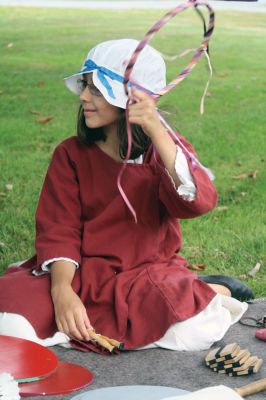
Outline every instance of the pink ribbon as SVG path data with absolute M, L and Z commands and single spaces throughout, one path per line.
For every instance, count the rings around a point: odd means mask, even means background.
M 213 32 L 215 17 L 213 9 L 206 3 L 203 3 L 196 0 L 188 0 L 187 2 L 179 5 L 167 13 L 158 21 L 152 26 L 143 39 L 139 43 L 131 57 L 126 68 L 124 76 L 125 81 L 124 85 L 127 96 L 129 92 L 129 82 L 134 85 L 134 81 L 130 81 L 130 76 L 139 54 L 157 32 L 173 17 L 191 7 L 197 8 L 199 6 L 205 6 L 209 12 L 209 21 L 208 28 L 205 30 L 203 39 L 191 60 L 184 69 L 180 72 L 178 76 L 174 79 L 162 89 L 151 96 L 157 101 L 165 94 L 169 92 L 188 76 L 188 74 L 192 71 L 203 54 L 205 54 L 207 50 L 209 41 Z M 137 217 L 134 209 L 127 197 L 121 185 L 121 180 L 131 153 L 132 141 L 132 136 L 131 127 L 128 118 L 128 105 L 130 104 L 130 100 L 128 100 L 126 108 L 126 117 L 127 127 L 128 145 L 127 154 L 117 179 L 117 183 L 120 193 L 133 216 L 136 223 L 137 223 Z M 172 129 L 167 123 L 161 115 L 160 117 L 161 123 L 163 124 L 171 137 L 176 140 L 182 149 L 188 156 L 192 163 L 193 167 L 197 166 L 201 168 L 212 178 L 212 175 L 208 169 L 203 166 L 191 152 L 186 148 Z M 156 159 L 156 152 L 154 148 L 154 156 Z M 199 15 L 203 18 L 201 14 Z

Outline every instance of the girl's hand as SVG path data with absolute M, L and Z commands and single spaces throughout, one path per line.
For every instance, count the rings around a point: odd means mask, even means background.
M 158 113 L 155 106 L 155 102 L 152 97 L 145 92 L 140 90 L 136 90 L 133 86 L 132 89 L 130 97 L 135 103 L 129 105 L 128 109 L 129 111 L 129 122 L 132 124 L 137 124 L 141 126 L 144 131 L 148 136 L 152 138 L 158 131 L 160 132 L 164 129 L 160 121 Z
M 52 297 L 54 305 L 56 323 L 59 330 L 64 333 L 71 338 L 76 338 L 80 340 L 89 340 L 90 338 L 88 332 L 89 329 L 93 329 L 90 323 L 85 307 L 77 294 L 75 293 L 70 285 L 63 285 L 55 289 L 57 290 L 52 291 Z

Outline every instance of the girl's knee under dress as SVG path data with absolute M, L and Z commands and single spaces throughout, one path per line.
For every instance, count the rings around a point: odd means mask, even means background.
M 190 351 L 209 349 L 213 343 L 223 338 L 229 327 L 238 321 L 246 311 L 248 307 L 247 303 L 242 303 L 235 299 L 217 294 L 205 309 L 195 316 L 184 321 L 175 323 L 171 326 L 160 340 L 138 349 L 137 350 L 159 347 L 179 351 Z M 62 332 L 57 332 L 51 337 L 42 340 L 38 338 L 32 325 L 21 315 L 9 313 L 0 313 L 0 334 L 22 338 L 33 341 L 47 347 L 55 345 L 66 345 L 70 339 Z

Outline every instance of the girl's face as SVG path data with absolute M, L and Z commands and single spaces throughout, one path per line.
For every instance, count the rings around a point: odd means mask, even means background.
M 85 122 L 88 128 L 93 128 L 106 127 L 110 125 L 116 125 L 118 121 L 121 117 L 121 113 L 119 108 L 110 104 L 106 101 L 104 97 L 101 93 L 94 85 L 92 79 L 92 73 L 88 74 L 84 74 L 82 79 L 80 80 L 81 90 L 80 100 L 84 111 Z

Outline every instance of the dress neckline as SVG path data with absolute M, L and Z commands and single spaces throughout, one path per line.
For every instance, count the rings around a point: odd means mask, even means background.
M 122 161 L 118 161 L 113 158 L 108 154 L 100 147 L 95 143 L 94 142 L 94 147 L 98 152 L 98 153 L 102 154 L 105 158 L 109 160 L 115 164 L 121 167 L 126 162 Z M 141 166 L 146 165 L 143 162 L 141 163 L 127 162 L 126 165 L 129 166 Z
M 103 150 L 100 146 L 95 143 L 94 142 L 94 147 L 102 154 L 107 158 L 113 161 L 114 163 L 123 165 L 123 161 L 118 161 L 116 160 Z

